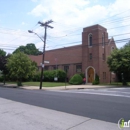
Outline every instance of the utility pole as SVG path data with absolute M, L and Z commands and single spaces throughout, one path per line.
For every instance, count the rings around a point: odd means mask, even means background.
M 48 21 L 44 23 L 43 23 L 39 21 L 38 24 L 40 24 L 41 27 L 45 27 L 44 40 L 43 50 L 42 59 L 41 72 L 40 85 L 40 89 L 42 89 L 42 85 L 43 75 L 44 67 L 45 53 L 46 42 L 47 32 L 47 27 L 52 28 L 53 28 L 53 27 L 49 25 L 49 24 L 53 22 L 54 21 L 50 20 Z

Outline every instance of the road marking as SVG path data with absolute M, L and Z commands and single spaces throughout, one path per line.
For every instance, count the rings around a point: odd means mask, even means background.
M 113 91 L 105 90 L 105 91 L 105 92 L 111 93 L 112 92 L 117 92 L 126 94 L 130 94 L 130 92 L 125 92 L 117 91 Z M 104 90 L 98 90 L 96 91 L 100 92 L 104 92 L 104 91 Z M 91 92 L 96 90 L 91 90 L 89 91 Z M 90 90 L 85 90 L 83 90 L 87 92 L 88 91 Z
M 108 94 L 106 93 L 107 94 L 103 93 L 89 92 L 79 92 L 65 91 L 56 91 L 58 92 L 71 93 L 77 93 L 84 94 L 88 94 L 93 95 L 91 94 L 95 95 L 93 94 L 98 95 L 111 96 L 119 97 L 123 97 L 130 98 L 130 96 L 118 94 Z
M 130 98 L 130 96 L 123 95 L 117 94 L 113 94 L 101 93 L 90 92 L 92 93 L 87 92 L 83 93 L 85 92 L 82 93 L 86 94 L 84 93 L 89 94 L 102 95 L 110 96 L 114 96 L 125 97 Z M 81 93 L 83 92 L 78 92 Z
M 126 87 L 124 88 L 109 88 L 112 89 L 120 89 L 118 90 L 123 89 L 123 90 L 126 89 L 130 89 L 130 88 Z
M 103 92 L 110 93 L 119 93 L 126 94 L 130 94 L 130 92 L 126 92 L 118 91 L 113 91 L 109 90 L 111 91 L 107 90 L 96 90 L 97 92 L 101 92 L 105 93 Z M 93 92 L 96 93 L 94 92 L 95 90 L 90 90 L 86 89 L 88 90 L 68 90 L 68 92 Z M 59 89 L 59 91 L 60 91 L 60 90 Z M 61 89 L 61 91 L 62 91 L 62 90 Z

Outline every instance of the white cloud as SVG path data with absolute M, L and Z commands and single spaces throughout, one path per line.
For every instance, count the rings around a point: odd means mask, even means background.
M 39 19 L 37 21 L 41 20 L 44 22 L 51 19 L 55 22 L 51 24 L 54 28 L 55 29 L 48 29 L 47 32 L 47 49 L 50 49 L 56 47 L 64 47 L 60 44 L 71 43 L 77 41 L 81 41 L 82 39 L 81 40 L 82 29 L 90 25 L 96 24 L 100 24 L 108 29 L 109 36 L 111 36 L 119 34 L 128 33 L 130 29 L 130 25 L 122 28 L 109 29 L 115 27 L 128 25 L 130 20 L 122 17 L 130 16 L 128 9 L 130 9 L 129 4 L 130 6 L 130 0 L 116 0 L 112 3 L 109 4 L 105 6 L 103 4 L 97 3 L 101 1 L 100 0 L 96 0 L 93 3 L 89 0 L 36 0 L 32 0 L 33 2 L 37 2 L 35 8 L 34 8 L 28 12 L 29 16 L 34 16 L 35 19 Z M 4 33 L 11 33 L 11 36 L 7 35 L 5 36 L 4 34 L 0 36 L 2 43 L 0 44 L 6 44 L 10 42 L 10 46 L 13 42 L 12 46 L 17 45 L 24 45 L 27 43 L 36 43 L 37 48 L 41 48 L 43 47 L 43 43 L 38 37 L 33 34 L 29 34 L 21 31 L 20 30 L 14 31 L 5 30 L 6 32 Z M 41 36 L 45 35 L 44 34 L 44 28 L 39 27 L 34 30 L 37 33 Z M 115 39 L 116 40 L 130 37 L 130 35 L 120 35 L 122 36 L 114 37 Z M 121 46 L 125 44 L 123 43 L 121 44 L 117 43 L 117 46 Z M 65 46 L 74 45 L 72 44 L 66 44 Z M 22 25 L 25 25 L 25 23 L 21 21 Z M 105 21 L 101 23 L 105 18 L 106 19 Z M 81 42 L 80 42 L 76 44 L 81 44 Z M 76 35 L 76 34 L 80 34 L 81 35 Z M 15 39 L 16 37 L 16 40 L 12 40 Z M 113 20 L 116 19 L 118 20 Z M 74 35 L 76 36 L 71 36 Z
M 40 4 L 37 6 L 30 12 L 27 14 L 32 14 L 36 16 L 43 16 L 43 14 L 48 14 L 48 10 L 45 8 L 44 7 L 42 4 Z
M 27 32 L 26 32 L 19 30 L 14 30 L 4 29 L 0 29 L 0 34 L 1 32 L 0 39 L 1 39 L 0 42 L 1 49 L 4 49 L 7 53 L 11 53 L 12 52 L 17 48 L 22 45 L 26 45 L 28 43 L 36 43 L 40 41 L 37 37 L 35 37 L 31 34 L 30 34 Z
M 75 28 L 82 27 L 78 30 L 80 34 L 82 32 L 82 28 L 91 25 L 96 24 L 104 19 L 108 19 L 110 21 L 104 21 L 106 22 L 100 24 L 103 25 L 103 26 L 109 29 L 109 28 L 113 28 L 119 26 L 125 25 L 129 23 L 129 21 L 122 19 L 122 16 L 123 17 L 129 15 L 129 11 L 125 11 L 129 9 L 130 1 L 128 0 L 119 0 L 115 0 L 115 2 L 113 3 L 111 3 L 106 6 L 101 5 L 94 1 L 95 5 L 91 5 L 91 1 L 87 0 L 64 0 L 66 1 L 60 0 L 41 0 L 41 3 L 34 8 L 30 13 L 31 15 L 43 17 L 43 21 L 52 19 L 53 21 L 54 19 L 55 24 L 51 24 L 55 27 L 53 28 L 55 29 L 49 30 L 49 34 L 51 34 L 51 36 L 56 37 L 64 36 L 68 35 L 74 31 L 76 32 L 74 33 L 79 33 L 72 28 Z M 73 37 L 64 37 L 64 39 L 51 39 L 53 40 L 53 43 L 59 44 L 64 43 L 76 41 L 81 41 L 81 35 Z M 123 28 L 119 29 L 115 28 L 116 29 L 112 29 L 108 30 L 109 36 L 120 34 L 120 30 L 122 30 L 123 33 L 128 32 L 128 28 Z M 113 18 L 114 20 L 116 18 L 121 18 L 120 20 L 119 22 L 113 22 Z M 119 39 L 119 37 L 115 37 L 115 39 Z M 68 31 L 64 31 L 62 30 L 67 30 L 68 28 Z M 52 43 L 52 42 L 50 42 L 50 46 Z M 117 46 L 119 45 L 120 47 L 119 43 Z M 125 13 L 120 13 L 123 12 Z M 114 16 L 116 17 L 111 17 Z
M 130 9 L 130 5 L 129 7 L 130 3 L 130 1 L 128 0 L 116 0 L 115 3 L 112 4 L 108 6 L 109 11 L 110 15 L 114 15 L 120 12 L 123 12 L 129 9 Z M 129 12 L 126 13 L 129 14 Z M 119 15 L 122 16 L 122 14 Z
M 66 1 L 60 0 L 45 0 L 43 1 L 41 0 L 41 3 L 34 8 L 29 14 L 31 14 L 35 16 L 39 16 L 43 17 L 43 21 L 50 19 L 52 19 L 56 22 L 58 22 L 64 25 L 71 26 L 76 26 L 81 27 L 89 25 L 95 23 L 95 21 L 97 21 L 106 17 L 108 12 L 106 8 L 106 7 L 99 5 L 89 6 L 90 1 L 88 0 L 64 0 Z M 99 17 L 100 16 L 102 17 Z

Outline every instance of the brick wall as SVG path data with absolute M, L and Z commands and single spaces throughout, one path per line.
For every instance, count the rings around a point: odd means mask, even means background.
M 82 74 L 83 72 L 86 76 L 87 79 L 87 69 L 88 67 L 92 67 L 96 73 L 93 75 L 98 74 L 100 78 L 101 83 L 102 82 L 110 82 L 110 80 L 113 80 L 115 76 L 110 74 L 109 69 L 107 63 L 107 59 L 108 55 L 110 55 L 112 48 L 111 50 L 112 47 L 116 48 L 116 46 L 113 38 L 109 40 L 108 37 L 107 29 L 97 24 L 89 27 L 83 28 L 82 37 L 82 43 L 83 44 L 74 46 L 51 50 L 45 52 L 45 60 L 50 62 L 48 63 L 50 64 L 45 64 L 45 66 L 48 66 L 51 71 L 55 66 L 58 66 L 58 69 L 63 69 L 64 71 L 64 66 L 69 66 L 69 69 L 67 73 L 68 77 L 69 78 L 73 76 L 76 72 L 76 65 L 81 65 L 82 67 Z M 39 67 L 42 60 L 42 55 L 38 55 L 40 56 L 29 56 L 33 61 L 37 62 L 37 64 Z M 89 42 L 88 35 L 91 34 L 92 36 L 92 46 L 89 46 Z M 102 37 L 104 34 L 104 46 L 102 46 Z

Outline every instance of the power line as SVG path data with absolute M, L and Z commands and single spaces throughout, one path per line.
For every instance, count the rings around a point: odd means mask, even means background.
M 59 45 L 55 45 L 58 46 L 70 44 L 81 43 L 83 41 L 74 41 L 76 42 L 72 42 L 64 43 Z M 125 35 L 130 34 L 130 33 L 124 33 L 122 34 L 118 34 L 111 36 L 108 37 L 115 37 Z M 21 45 L 16 45 L 16 47 L 14 45 L 12 46 L 11 47 L 15 48 L 17 48 L 17 47 Z M 95 38 L 92 40 L 99 40 L 103 38 L 101 38 Z M 55 42 L 50 40 L 50 39 L 46 40 L 48 41 Z M 1 47 L 5 47 L 5 44 L 4 46 L 3 44 L 2 46 L 1 44 Z M 12 41 L 16 40 L 17 39 L 13 39 Z M 9 47 L 10 47 L 10 46 L 7 46 L 7 44 L 6 47 Z M 28 40 L 27 38 L 26 40 Z
M 113 19 L 112 21 L 116 21 L 120 19 L 123 19 L 130 18 L 130 16 L 125 16 L 125 17 Z M 111 22 L 109 20 L 107 21 L 101 23 L 104 23 Z
M 122 12 L 116 14 L 110 17 L 109 18 L 112 18 L 116 16 L 120 15 L 129 11 L 130 11 L 130 9 L 126 10 Z M 107 19 L 105 19 L 99 22 L 102 22 L 108 20 L 108 18 Z
M 59 45 L 64 45 L 72 43 L 72 44 L 76 43 L 85 42 L 83 41 L 74 41 L 76 42 L 64 43 Z M 110 37 L 114 37 L 124 35 L 130 34 L 130 32 L 127 33 L 114 35 L 112 36 L 108 36 Z M 102 39 L 102 37 L 100 38 L 93 38 L 93 40 L 98 40 Z M 54 43 L 54 42 L 49 39 L 47 40 L 50 41 Z
M 103 23 L 100 24 L 106 25 L 113 24 L 111 23 L 116 23 L 122 21 L 122 20 L 113 20 L 115 21 L 110 21 Z M 128 21 L 126 22 L 130 21 L 129 18 L 130 20 L 130 17 L 126 19 L 123 19 L 123 23 L 124 22 L 125 22 Z
M 127 27 L 125 26 L 130 26 L 130 25 L 126 25 L 124 26 L 114 27 L 116 28 Z M 33 37 L 31 36 L 23 35 L 27 37 Z M 10 41 L 11 42 L 14 40 L 19 39 L 17 38 Z M 69 37 L 69 35 L 66 35 L 68 36 L 63 36 L 65 37 Z M 82 35 L 80 34 L 75 34 L 78 35 Z M 70 35 L 71 36 L 76 36 L 74 35 Z M 109 28 L 111 29 L 115 29 L 113 28 Z M 128 16 L 127 15 L 127 17 L 128 17 Z M 13 29 L 12 28 L 12 30 L 13 30 Z M 16 31 L 17 31 L 17 30 L 16 29 Z M 9 33 L 8 32 L 8 34 L 9 34 Z M 21 34 L 20 35 L 21 37 Z M 28 40 L 28 39 L 27 38 L 27 40 Z M 109 29 L 108 29 L 108 30 L 109 30 Z
M 79 34 L 67 35 L 67 34 L 63 36 L 59 37 L 61 36 L 57 37 L 54 37 L 49 35 L 49 37 L 54 38 L 58 38 L 56 39 L 61 38 L 59 39 L 68 37 L 72 36 L 81 35 L 81 33 Z M 111 29 L 121 28 L 125 27 L 130 26 L 130 23 L 129 25 L 119 26 L 111 28 L 106 29 L 109 30 L 113 30 Z
M 125 13 L 129 11 L 130 9 L 124 11 L 120 13 L 119 13 L 107 18 L 108 19 L 105 19 L 99 22 L 100 23 L 104 23 L 106 21 L 107 23 L 109 19 L 113 17 L 116 18 L 114 17 Z M 8 30 L 17 31 L 19 30 L 9 28 L 1 27 L 0 28 Z M 71 29 L 81 29 L 84 27 L 77 27 L 79 28 L 75 27 Z M 39 24 L 36 24 L 33 28 L 37 26 Z M 63 23 L 62 25 L 59 21 L 58 24 L 61 24 L 63 27 Z M 64 30 L 66 31 L 71 30 L 69 29 Z M 57 22 L 53 22 L 56 23 L 57 25 Z M 130 16 L 125 16 L 128 17 Z M 126 17 L 121 17 L 124 18 Z M 25 32 L 27 31 L 22 31 Z M 25 34 L 24 36 L 26 36 Z M 29 37 L 31 37 L 30 35 Z M 120 19 L 121 19 L 121 18 L 120 17 Z M 115 19 L 114 18 L 114 20 L 115 20 Z M 68 25 L 67 24 L 67 26 L 68 26 Z M 62 30 L 62 32 L 63 32 L 63 31 Z
M 24 34 L 17 34 L 19 33 L 15 34 L 18 35 L 27 37 L 31 37 L 33 36 L 28 36 Z M 4 34 L 2 33 L 7 34 L 8 34 L 15 35 L 9 32 L 0 32 L 0 33 Z M 77 30 L 81 29 L 81 27 L 77 27 L 79 28 L 74 28 Z M 17 31 L 19 30 L 10 29 L 9 30 Z M 124 25 L 126 26 L 121 26 L 123 27 L 128 26 L 130 25 Z M 71 29 L 67 29 L 66 31 L 70 30 Z M 74 33 L 76 31 L 71 32 Z M 67 36 L 63 36 L 61 37 L 65 37 Z M 110 28 L 113 29 L 115 28 Z M 117 26 L 116 28 L 118 28 Z M 107 30 L 109 30 L 108 28 Z M 63 30 L 62 32 L 64 32 Z M 128 16 L 127 15 L 127 17 L 128 17 Z M 36 25 L 37 25 L 37 24 L 36 23 Z M 83 27 L 82 26 L 82 28 L 83 28 Z M 8 29 L 8 28 L 7 27 L 7 29 Z M 60 30 L 60 32 L 61 32 L 61 31 Z M 22 33 L 23 33 L 23 32 L 22 31 Z
M 119 40 L 116 40 L 112 42 L 115 42 L 116 44 L 122 43 L 122 42 L 128 42 L 130 40 L 130 38 L 126 38 L 126 39 L 119 39 Z M 61 46 L 62 45 L 62 46 L 68 44 L 82 43 L 82 41 L 73 42 L 73 43 L 71 42 L 71 43 L 65 43 L 57 46 Z M 93 43 L 93 46 L 98 46 L 98 45 L 102 45 L 103 44 L 98 42 L 98 43 Z M 79 44 L 83 46 L 89 46 L 89 45 L 82 45 L 82 44 Z M 107 44 L 109 41 L 104 43 Z M 84 41 L 83 41 L 84 42 Z M 55 45 L 56 46 L 56 45 Z M 67 48 L 67 47 L 66 47 Z
M 59 45 L 60 44 L 56 45 L 55 46 L 67 45 L 70 44 L 68 45 L 72 44 L 84 42 L 85 41 L 73 41 L 75 42 L 70 42 L 61 44 Z M 118 34 L 111 36 L 108 37 L 115 37 L 125 35 L 130 34 L 130 32 L 127 33 L 119 34 Z M 93 40 L 98 40 L 102 39 L 102 37 L 100 38 L 93 38 Z M 53 43 L 54 43 L 56 42 L 49 40 L 51 39 L 46 40 Z M 11 47 L 9 46 L 5 45 L 1 45 L 2 48 L 2 46 L 4 47 L 7 46 L 5 47 Z M 16 48 L 13 46 L 13 47 L 11 46 L 12 48 Z M 13 40 L 15 40 L 14 38 Z M 16 46 L 18 46 L 17 44 Z
M 77 30 L 84 28 L 82 27 L 77 27 L 79 28 L 75 27 L 72 29 L 79 29 Z M 61 32 L 65 32 L 71 29 L 67 29 Z M 105 22 L 101 21 L 103 22 L 99 22 L 100 24 L 104 23 L 105 25 Z M 121 13 L 117 14 L 118 15 L 123 13 Z M 58 31 L 56 32 L 60 32 L 62 31 Z M 108 22 L 107 20 L 106 24 Z M 116 15 L 113 16 L 111 17 L 113 17 Z M 118 22 L 120 21 L 115 21 Z M 125 10 L 124 12 L 126 12 Z M 127 17 L 129 17 L 128 15 Z M 120 19 L 122 19 L 121 17 Z M 111 20 L 110 22 L 112 22 Z M 128 10 L 127 9 L 127 11 L 128 11 Z M 109 18 L 110 18 L 110 17 L 109 16 Z M 123 16 L 123 18 L 124 18 L 124 17 Z M 108 19 L 108 18 L 107 17 L 107 19 Z M 115 20 L 115 19 L 114 18 L 114 20 Z
M 70 54 L 70 53 L 69 54 L 67 53 L 63 53 L 62 56 L 65 56 L 68 57 L 69 56 L 69 57 L 85 57 L 88 56 L 87 54 L 85 56 L 82 56 L 82 55 L 77 55 L 75 56 L 75 54 Z M 66 47 L 66 48 L 60 48 L 60 49 L 68 49 L 69 48 L 69 50 L 68 51 L 74 50 L 74 49 L 78 49 L 79 47 L 85 47 L 89 45 L 80 45 L 80 46 L 74 46 L 74 48 L 73 48 L 73 45 L 72 48 L 69 47 Z M 103 59 L 103 57 L 97 56 L 97 57 L 96 56 L 92 56 L 92 58 L 100 58 L 100 59 Z M 102 46 L 101 42 L 99 45 L 97 44 L 97 46 L 100 46 L 101 45 Z M 53 50 L 52 51 L 55 51 L 55 50 L 57 51 L 57 49 Z M 105 45 L 108 45 L 108 42 Z M 87 53 L 89 53 L 88 51 Z M 58 58 L 58 56 L 56 56 Z M 55 56 L 55 53 L 54 53 Z M 50 51 L 51 51 L 51 50 Z M 81 53 L 82 54 L 82 53 Z M 57 55 L 57 54 L 56 54 Z M 63 64 L 63 63 L 62 63 Z
M 118 44 L 123 42 L 128 43 L 126 42 L 130 41 L 130 38 L 125 38 L 127 39 L 121 39 L 113 41 L 111 41 L 111 44 L 114 43 Z M 67 48 L 75 49 L 80 46 L 84 47 L 83 46 L 85 47 L 90 45 L 85 44 L 87 45 L 77 44 L 79 45 L 65 47 L 67 50 Z M 93 46 L 102 46 L 102 43 L 93 43 Z M 1 49 L 11 50 L 15 50 L 14 49 L 10 48 L 1 47 Z M 61 48 L 52 49 L 50 50 L 63 49 L 63 47 Z M 109 42 L 110 41 L 104 43 L 106 46 Z M 80 41 L 79 41 L 80 44 L 82 42 Z M 74 46 L 76 48 L 73 48 Z M 62 45 L 63 45 L 63 44 L 62 43 Z M 66 45 L 66 44 L 65 43 L 65 45 Z M 48 49 L 48 51 L 49 51 L 49 50 Z M 77 42 L 77 43 L 78 43 L 78 42 Z M 71 47 L 72 47 L 72 48 L 71 48 Z

